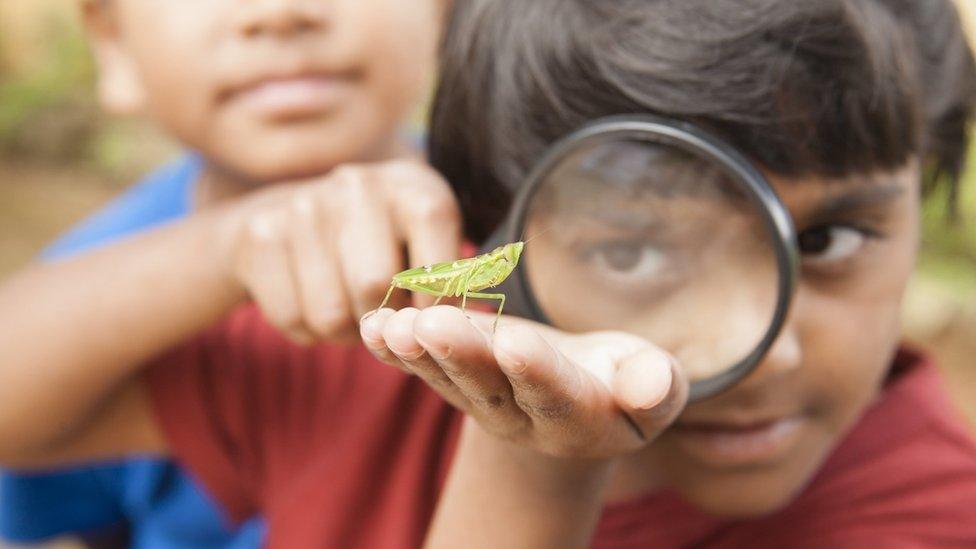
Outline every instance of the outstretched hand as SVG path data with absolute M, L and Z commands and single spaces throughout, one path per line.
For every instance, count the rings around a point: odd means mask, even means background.
M 672 357 L 640 337 L 618 332 L 571 334 L 532 322 L 508 317 L 503 320 L 492 338 L 490 328 L 495 315 L 470 312 L 471 320 L 456 307 L 440 306 L 424 309 L 380 310 L 361 319 L 360 328 L 364 344 L 379 360 L 418 376 L 452 404 L 475 418 L 486 432 L 552 456 L 587 458 L 612 458 L 637 450 L 666 428 L 686 404 L 688 384 Z

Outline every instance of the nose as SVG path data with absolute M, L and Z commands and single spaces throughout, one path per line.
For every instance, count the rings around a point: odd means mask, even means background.
M 802 292 L 797 292 L 793 306 L 775 341 L 754 371 L 749 374 L 741 383 L 740 387 L 747 390 L 751 387 L 760 386 L 772 379 L 787 375 L 801 367 L 803 360 L 803 350 L 800 333 L 799 320 L 801 316 L 800 309 L 802 305 L 800 297 Z
M 303 0 L 255 0 L 240 3 L 238 23 L 241 34 L 249 38 L 283 36 L 301 34 L 323 30 L 328 26 L 327 2 Z

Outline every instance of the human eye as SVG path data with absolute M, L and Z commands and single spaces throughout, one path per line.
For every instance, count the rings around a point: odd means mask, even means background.
M 853 258 L 866 246 L 870 239 L 882 237 L 879 232 L 867 228 L 849 225 L 831 224 L 826 224 L 807 229 L 798 234 L 798 246 L 802 256 L 802 260 L 805 265 L 816 267 L 837 265 Z
M 580 257 L 588 266 L 602 276 L 624 282 L 635 282 L 655 278 L 667 267 L 667 255 L 644 239 L 625 239 L 598 242 L 585 246 L 580 251 Z

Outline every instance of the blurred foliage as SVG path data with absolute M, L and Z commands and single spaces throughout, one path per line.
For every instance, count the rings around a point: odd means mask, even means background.
M 30 26 L 32 31 L 16 38 L 0 32 L 0 59 L 7 61 L 0 66 L 0 159 L 45 165 L 82 167 L 104 175 L 106 181 L 129 181 L 174 153 L 174 145 L 144 120 L 110 117 L 101 112 L 94 90 L 95 68 L 76 11 L 71 3 L 43 3 L 0 13 L 12 20 L 0 21 L 0 30 L 15 25 Z
M 25 159 L 68 161 L 84 160 L 90 153 L 89 146 L 98 130 L 99 122 L 98 108 L 92 92 L 94 69 L 83 35 L 72 15 L 47 12 L 41 22 L 47 41 L 43 60 L 36 60 L 29 71 L 5 70 L 0 76 L 0 154 Z M 16 56 L 18 52 L 3 51 L 6 57 Z M 4 47 L 10 48 L 9 44 L 3 43 Z
M 922 246 L 919 264 L 920 275 L 939 279 L 959 298 L 976 299 L 976 136 L 974 136 L 966 169 L 959 184 L 957 211 L 955 216 L 948 215 L 949 189 L 945 184 L 924 201 L 922 214 Z

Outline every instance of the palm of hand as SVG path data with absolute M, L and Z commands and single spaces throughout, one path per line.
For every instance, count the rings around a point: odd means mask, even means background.
M 630 334 L 604 332 L 576 335 L 520 319 L 506 318 L 492 338 L 488 329 L 494 316 L 474 313 L 470 320 L 457 308 L 440 306 L 419 311 L 411 308 L 395 311 L 386 308 L 364 318 L 360 328 L 364 343 L 379 360 L 420 377 L 452 404 L 475 418 L 487 433 L 549 455 L 582 458 L 612 458 L 639 449 L 666 427 L 683 407 L 687 394 L 687 383 L 670 357 L 646 341 Z

